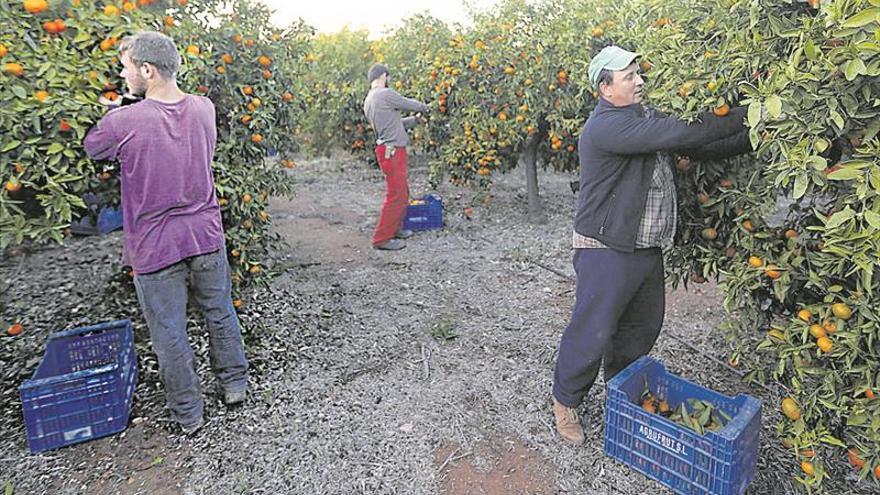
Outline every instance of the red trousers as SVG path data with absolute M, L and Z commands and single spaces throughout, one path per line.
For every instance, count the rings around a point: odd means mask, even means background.
M 378 246 L 393 238 L 401 227 L 409 200 L 409 195 L 407 173 L 407 153 L 405 147 L 396 148 L 393 154 L 386 160 L 386 145 L 378 145 L 375 150 L 380 167 L 386 178 L 387 191 L 373 239 L 373 245 Z

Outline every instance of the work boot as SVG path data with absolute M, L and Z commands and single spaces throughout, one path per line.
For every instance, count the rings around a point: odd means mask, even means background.
M 374 245 L 374 249 L 381 250 L 389 250 L 394 251 L 402 249 L 407 246 L 404 241 L 397 239 L 391 239 L 383 243 L 375 246 Z
M 203 427 L 205 423 L 203 418 L 199 418 L 197 421 L 190 425 L 180 425 L 183 433 L 187 436 L 191 436 L 197 432 Z
M 561 404 L 554 397 L 554 403 L 553 407 L 556 424 L 556 429 L 564 441 L 572 444 L 579 445 L 583 443 L 585 439 L 585 435 L 577 414 L 574 408 L 570 408 Z
M 223 397 L 223 401 L 225 405 L 230 406 L 234 405 L 239 404 L 245 401 L 246 397 L 246 390 L 242 390 L 240 391 L 225 391 Z
M 407 229 L 401 229 L 396 233 L 395 238 L 398 239 L 407 239 L 413 236 L 414 234 L 415 233 L 411 230 Z

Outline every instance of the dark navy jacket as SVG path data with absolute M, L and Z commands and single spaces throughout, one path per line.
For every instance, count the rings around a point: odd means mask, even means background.
M 656 162 L 656 152 L 667 151 L 690 152 L 694 158 L 722 158 L 749 151 L 750 147 L 744 125 L 745 107 L 733 108 L 725 117 L 718 117 L 710 113 L 704 115 L 701 122 L 688 123 L 680 119 L 658 113 L 656 118 L 648 118 L 641 103 L 618 108 L 601 98 L 585 125 L 579 139 L 580 188 L 574 229 L 581 235 L 597 239 L 612 249 L 627 252 L 634 251 L 639 226 Z

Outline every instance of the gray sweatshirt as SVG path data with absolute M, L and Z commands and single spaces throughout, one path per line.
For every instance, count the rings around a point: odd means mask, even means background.
M 406 111 L 426 113 L 430 110 L 426 104 L 402 96 L 394 90 L 386 87 L 374 88 L 369 91 L 364 103 L 364 114 L 378 135 L 377 144 L 384 144 L 397 147 L 404 147 L 410 142 L 406 130 L 415 126 L 418 122 L 416 117 L 401 118 L 400 111 Z

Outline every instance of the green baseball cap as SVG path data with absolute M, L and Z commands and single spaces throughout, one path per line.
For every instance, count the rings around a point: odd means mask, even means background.
M 590 81 L 594 88 L 597 86 L 599 76 L 602 69 L 607 69 L 612 71 L 616 71 L 624 69 L 630 65 L 633 61 L 642 55 L 625 50 L 617 46 L 609 46 L 604 48 L 591 60 L 588 72 Z

